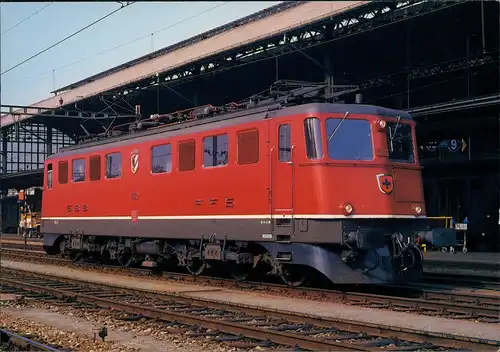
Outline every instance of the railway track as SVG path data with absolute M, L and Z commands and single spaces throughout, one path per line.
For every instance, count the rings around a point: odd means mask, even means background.
M 488 277 L 476 275 L 456 275 L 439 273 L 426 273 L 425 278 L 426 282 L 440 284 L 446 284 L 459 285 L 476 288 L 480 288 L 497 291 L 500 291 L 500 277 Z
M 336 301 L 355 306 L 402 311 L 434 316 L 438 315 L 456 319 L 467 319 L 490 323 L 496 323 L 500 321 L 500 296 L 454 292 L 450 290 L 434 289 L 427 285 L 403 286 L 391 285 L 348 287 L 340 289 L 325 289 L 302 287 L 291 288 L 284 285 L 260 282 L 238 282 L 232 279 L 218 278 L 207 276 L 193 276 L 185 273 L 165 272 L 153 274 L 150 269 L 125 269 L 115 266 L 94 265 L 90 263 L 74 263 L 67 259 L 48 257 L 41 251 L 27 253 L 19 249 L 2 249 L 3 254 L 13 255 L 15 259 L 34 260 L 40 264 L 44 263 L 68 266 L 80 266 L 86 269 L 104 270 L 111 273 L 151 277 L 153 275 L 168 280 L 193 284 L 213 286 L 243 290 L 258 291 L 275 295 L 322 301 Z
M 0 329 L 0 351 L 42 351 L 59 352 L 63 352 L 60 350 L 55 348 L 41 343 L 20 335 L 8 330 Z
M 161 294 L 143 290 L 125 288 L 91 283 L 74 279 L 62 278 L 32 273 L 19 270 L 3 269 L 0 284 L 2 292 L 27 295 L 32 294 L 39 300 L 49 299 L 53 297 L 79 304 L 83 307 L 100 307 L 158 320 L 178 327 L 177 331 L 181 331 L 200 336 L 210 336 L 215 341 L 224 343 L 231 342 L 233 347 L 248 348 L 272 349 L 283 346 L 308 350 L 362 351 L 385 350 L 410 350 L 463 349 L 487 351 L 496 351 L 500 346 L 500 341 L 495 341 L 432 333 L 415 330 L 337 319 L 330 319 L 242 305 L 237 305 L 173 294 Z

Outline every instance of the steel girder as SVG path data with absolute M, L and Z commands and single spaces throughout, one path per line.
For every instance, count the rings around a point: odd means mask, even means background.
M 59 109 L 51 109 L 40 107 L 28 106 L 10 105 L 2 104 L 0 107 L 0 114 L 10 114 L 15 116 L 28 115 L 46 117 L 65 118 L 88 119 L 101 119 L 108 120 L 106 119 L 121 117 L 115 110 L 115 114 L 105 112 L 101 112 L 85 111 L 78 109 L 73 110 L 65 108 Z M 23 109 L 19 113 L 12 109 Z M 8 108 L 8 111 L 1 111 Z
M 147 80 L 124 87 L 107 94 L 121 94 L 135 90 L 139 91 L 162 84 L 172 87 L 189 81 L 199 76 L 216 73 L 233 68 L 311 48 L 350 36 L 420 16 L 424 14 L 466 3 L 470 0 L 442 1 L 424 1 L 410 0 L 412 1 L 372 2 L 366 5 L 318 22 L 305 27 L 299 28 L 272 38 L 230 51 L 222 53 L 217 56 L 172 70 L 165 74 L 154 76 Z M 365 88 L 378 85 L 391 83 L 389 78 L 378 78 L 362 84 Z
M 99 96 L 85 101 L 85 105 L 89 105 L 94 100 L 98 101 L 100 106 L 104 107 L 98 111 L 84 110 L 77 105 L 82 106 L 83 102 L 75 103 L 74 109 L 62 108 L 50 109 L 39 107 L 11 105 L 1 105 L 1 110 L 8 109 L 8 111 L 2 111 L 2 113 L 9 113 L 15 115 L 32 115 L 33 119 L 26 120 L 1 128 L 2 132 L 5 128 L 9 134 L 12 129 L 24 129 L 22 125 L 33 121 L 38 124 L 47 125 L 55 128 L 68 136 L 74 140 L 77 136 L 89 133 L 96 133 L 96 131 L 105 132 L 111 128 L 114 123 L 126 122 L 136 119 L 140 111 L 135 110 L 138 108 L 132 106 L 122 97 L 115 97 L 110 99 L 103 96 Z M 22 112 L 17 113 L 12 111 L 14 109 L 22 109 Z M 91 104 L 95 107 L 97 105 Z
M 498 51 L 493 53 L 485 53 L 469 58 L 462 58 L 433 65 L 410 69 L 410 70 L 387 75 L 370 79 L 356 83 L 360 88 L 365 89 L 373 88 L 385 85 L 393 84 L 393 77 L 403 75 L 407 76 L 408 79 L 413 80 L 462 70 L 498 63 L 494 55 L 498 55 Z

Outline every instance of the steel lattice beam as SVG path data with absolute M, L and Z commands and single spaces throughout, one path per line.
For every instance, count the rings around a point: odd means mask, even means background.
M 84 119 L 107 120 L 111 118 L 130 117 L 131 114 L 126 115 L 120 114 L 111 114 L 103 112 L 97 112 L 79 110 L 59 109 L 51 109 L 40 107 L 27 106 L 11 105 L 2 104 L 0 107 L 0 114 L 10 114 L 15 116 L 19 116 L 26 115 L 48 117 L 67 118 Z M 14 111 L 14 109 L 21 109 L 21 111 Z
M 150 80 L 123 87 L 107 94 L 122 94 L 126 91 L 141 90 L 156 86 L 160 83 L 167 84 L 172 87 L 190 80 L 198 76 L 219 72 L 251 63 L 304 50 L 359 33 L 371 30 L 394 23 L 410 19 L 423 14 L 468 2 L 468 0 L 446 1 L 396 1 L 392 3 L 380 2 L 374 2 L 331 18 L 278 36 L 258 43 L 236 49 L 230 52 L 226 52 L 206 60 L 191 64 L 158 76 L 153 76 Z M 370 85 L 390 84 L 390 79 L 384 78 L 374 80 Z
M 393 77 L 403 75 L 407 76 L 411 80 L 433 76 L 471 68 L 483 66 L 496 63 L 494 53 L 486 53 L 470 58 L 462 58 L 451 61 L 441 63 L 434 65 L 430 65 L 418 68 L 416 68 L 406 71 L 370 79 L 365 81 L 356 83 L 358 85 L 363 89 L 368 89 L 391 84 L 393 83 Z

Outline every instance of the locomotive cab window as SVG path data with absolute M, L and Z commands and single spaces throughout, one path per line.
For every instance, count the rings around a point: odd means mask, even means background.
M 60 161 L 58 164 L 58 183 L 61 184 L 67 184 L 68 182 L 68 162 L 66 161 Z
M 259 159 L 259 130 L 255 129 L 254 130 L 244 131 L 239 131 L 237 134 L 237 162 L 239 165 L 252 164 L 257 163 Z
M 100 180 L 101 170 L 101 157 L 99 156 L 90 156 L 89 161 L 90 181 L 96 181 Z
M 122 173 L 122 166 L 121 153 L 117 152 L 115 153 L 107 154 L 106 157 L 106 178 L 111 179 L 120 177 Z
M 290 124 L 283 124 L 279 126 L 278 131 L 279 138 L 278 143 L 278 157 L 279 161 L 283 162 L 287 162 L 291 160 L 291 129 Z
M 73 160 L 72 161 L 72 181 L 75 182 L 81 182 L 85 181 L 85 159 L 75 159 Z
M 50 189 L 52 188 L 52 181 L 53 183 L 52 176 L 53 173 L 52 168 L 52 163 L 49 163 L 47 166 L 47 188 Z
M 172 168 L 172 161 L 171 146 L 172 145 L 168 144 L 163 145 L 153 146 L 151 151 L 152 157 L 152 173 L 167 173 L 171 172 Z
M 317 160 L 323 158 L 323 150 L 321 128 L 321 124 L 319 118 L 308 118 L 304 120 L 304 129 L 305 135 L 306 151 L 308 159 L 313 160 Z
M 223 134 L 221 135 L 211 136 L 203 138 L 203 166 L 207 168 L 210 167 L 223 166 L 228 164 L 228 134 Z
M 326 121 L 326 128 L 328 156 L 333 160 L 373 160 L 373 144 L 370 123 L 366 120 L 362 120 L 342 118 L 328 118 Z
M 387 132 L 387 143 L 389 151 L 389 159 L 396 162 L 410 163 L 414 163 L 415 159 L 414 155 L 413 138 L 412 130 L 411 125 L 403 123 L 398 121 L 396 122 L 391 122 L 387 123 L 386 134 Z
M 195 142 L 196 141 L 192 140 L 185 141 L 179 142 L 178 147 L 178 163 L 180 172 L 186 171 L 190 171 L 195 169 Z

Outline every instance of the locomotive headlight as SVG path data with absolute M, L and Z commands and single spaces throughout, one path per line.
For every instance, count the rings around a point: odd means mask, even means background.
M 379 118 L 376 122 L 377 129 L 381 132 L 382 131 L 386 128 L 387 124 L 386 120 L 380 119 Z
M 414 207 L 413 208 L 416 215 L 420 215 L 421 214 L 423 209 L 422 208 L 420 205 L 414 205 Z
M 344 203 L 343 206 L 343 210 L 345 214 L 346 215 L 350 215 L 352 214 L 354 209 L 352 205 L 349 203 Z

